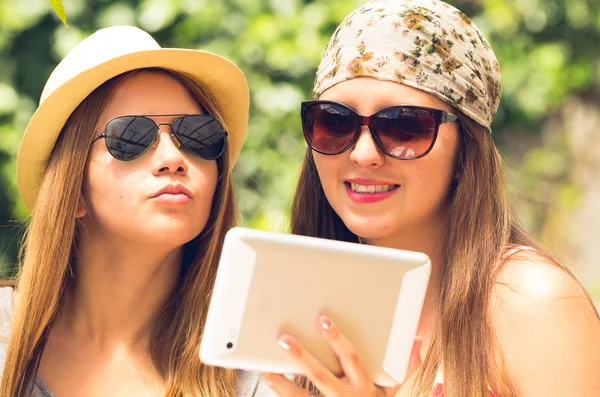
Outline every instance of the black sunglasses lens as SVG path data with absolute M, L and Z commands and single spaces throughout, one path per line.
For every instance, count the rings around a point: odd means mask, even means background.
M 204 159 L 211 160 L 215 159 L 220 156 L 223 152 L 225 144 L 225 138 L 227 134 L 222 124 L 215 118 L 209 115 L 190 115 L 177 118 L 172 126 L 174 134 L 185 147 Z
M 155 123 L 150 119 L 140 116 L 124 116 L 113 119 L 107 123 L 105 131 L 106 137 L 105 137 L 107 148 L 110 154 L 117 159 L 123 161 L 133 160 L 141 155 L 149 148 L 156 138 L 158 129 Z
M 426 110 L 400 107 L 394 107 L 380 112 L 373 120 L 372 124 L 386 153 L 394 157 L 402 159 L 409 159 L 421 156 L 429 150 L 434 140 L 437 124 L 435 116 Z
M 327 154 L 338 154 L 345 150 L 351 143 L 357 128 L 357 116 L 348 108 L 332 103 L 317 103 L 308 105 L 303 109 L 302 116 L 302 122 L 304 134 L 307 142 L 313 149 L 319 152 Z

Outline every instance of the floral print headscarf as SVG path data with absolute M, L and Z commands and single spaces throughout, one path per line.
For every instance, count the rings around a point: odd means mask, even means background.
M 499 64 L 491 47 L 480 31 L 466 15 L 449 4 L 436 0 L 371 0 L 350 14 L 339 26 L 330 40 L 318 69 L 312 97 L 317 98 L 326 90 L 336 84 L 357 77 L 372 77 L 382 80 L 394 81 L 423 90 L 443 100 L 491 131 L 491 124 L 498 108 L 501 94 L 501 78 Z

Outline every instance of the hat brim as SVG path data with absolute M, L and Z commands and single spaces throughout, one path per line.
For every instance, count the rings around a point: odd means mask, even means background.
M 145 68 L 163 68 L 184 74 L 198 83 L 206 92 L 222 118 L 228 131 L 229 158 L 231 166 L 235 163 L 243 143 L 248 121 L 249 103 L 249 92 L 247 82 L 241 70 L 229 60 L 208 52 L 196 50 L 162 48 L 137 52 L 117 57 L 79 73 L 54 91 L 43 101 L 35 112 L 24 133 L 17 155 L 17 184 L 20 195 L 26 207 L 31 211 L 34 206 L 40 185 L 57 138 L 69 117 L 82 101 L 98 87 L 112 78 L 128 71 Z

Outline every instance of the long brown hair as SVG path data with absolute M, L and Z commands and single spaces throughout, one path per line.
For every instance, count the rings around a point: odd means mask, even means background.
M 417 375 L 416 384 L 412 391 L 414 396 L 431 396 L 438 369 L 443 368 L 445 394 L 454 397 L 488 396 L 489 386 L 499 395 L 515 397 L 516 391 L 504 369 L 502 356 L 498 350 L 491 324 L 490 303 L 500 257 L 510 244 L 532 247 L 541 255 L 573 276 L 571 272 L 550 255 L 543 247 L 525 232 L 511 212 L 507 197 L 502 161 L 489 132 L 475 122 L 458 112 L 462 127 L 462 139 L 459 155 L 460 178 L 451 192 L 444 250 L 440 267 L 438 306 L 432 340 L 425 360 Z M 318 176 L 311 150 L 307 148 L 292 208 L 291 226 L 292 233 L 331 239 L 358 242 L 358 237 L 349 230 L 327 201 Z
M 81 193 L 84 169 L 94 128 L 111 95 L 120 82 L 138 71 L 133 71 L 113 78 L 98 88 L 83 101 L 70 117 L 58 138 L 41 185 L 21 251 L 21 266 L 17 281 L 18 294 L 0 389 L 2 396 L 21 397 L 30 393 L 47 337 L 60 312 L 70 267 L 76 259 L 77 221 L 75 215 Z M 203 366 L 198 359 L 199 347 L 224 235 L 236 223 L 237 215 L 231 180 L 227 148 L 217 162 L 220 173 L 207 224 L 201 234 L 183 247 L 184 254 L 181 274 L 174 292 L 157 316 L 151 338 L 151 356 L 158 371 L 165 381 L 167 397 L 197 396 L 234 396 L 235 371 Z M 143 69 L 167 73 L 182 83 L 203 108 L 222 122 L 222 118 L 202 88 L 187 76 L 162 69 Z

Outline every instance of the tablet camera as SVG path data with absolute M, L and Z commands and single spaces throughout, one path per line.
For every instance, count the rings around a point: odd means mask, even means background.
M 226 346 L 228 348 L 226 349 L 231 349 L 233 348 L 233 344 L 232 342 L 228 342 Z

